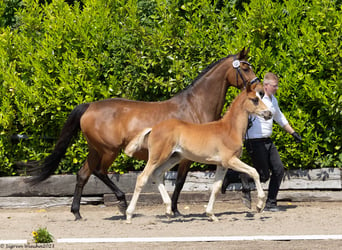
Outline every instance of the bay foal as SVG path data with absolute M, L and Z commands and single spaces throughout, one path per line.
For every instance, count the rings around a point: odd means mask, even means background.
M 155 180 L 162 197 L 163 201 L 166 205 L 166 214 L 171 216 L 171 200 L 167 192 L 163 183 L 163 179 L 164 173 L 185 158 L 194 161 L 207 164 L 213 164 L 217 165 L 216 175 L 206 212 L 210 219 L 216 221 L 217 219 L 213 213 L 213 207 L 216 195 L 220 190 L 225 173 L 228 168 L 245 173 L 252 177 L 256 185 L 258 196 L 257 211 L 262 211 L 264 204 L 264 199 L 265 195 L 262 189 L 257 171 L 253 168 L 244 163 L 239 159 L 242 152 L 243 139 L 247 128 L 249 114 L 254 114 L 269 120 L 272 116 L 271 112 L 262 101 L 259 95 L 263 93 L 262 84 L 256 84 L 252 85 L 248 84 L 246 88 L 235 99 L 226 113 L 221 120 L 203 124 L 196 124 L 174 119 L 164 121 L 150 128 L 146 128 L 131 141 L 126 147 L 125 152 L 130 155 L 141 147 L 147 147 L 149 152 L 149 156 L 147 164 L 142 173 L 138 176 L 133 196 L 126 212 L 127 219 L 127 223 L 131 223 L 132 215 L 135 209 L 138 198 L 143 187 L 147 182 L 150 176 Z

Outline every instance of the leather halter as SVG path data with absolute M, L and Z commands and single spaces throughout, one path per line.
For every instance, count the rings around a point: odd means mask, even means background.
M 246 61 L 241 61 L 236 59 L 232 61 L 233 68 L 237 69 L 236 70 L 236 85 L 238 85 L 238 75 L 240 75 L 240 76 L 243 81 L 245 88 L 247 84 L 247 82 L 244 78 L 240 70 L 240 64 L 243 63 L 247 64 L 250 68 L 251 66 L 251 64 L 250 63 Z M 256 78 L 253 78 L 250 82 L 251 85 L 257 82 L 261 82 L 260 81 L 258 77 L 254 77 Z

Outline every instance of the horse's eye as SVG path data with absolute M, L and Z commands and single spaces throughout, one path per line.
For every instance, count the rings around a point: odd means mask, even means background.
M 263 98 L 264 96 L 264 92 L 262 91 L 259 92 L 260 98 Z
M 248 65 L 248 67 L 243 67 L 242 70 L 246 72 L 247 72 L 251 69 Z
M 259 101 L 259 98 L 257 97 L 255 98 L 253 98 L 252 101 L 254 105 L 258 105 Z

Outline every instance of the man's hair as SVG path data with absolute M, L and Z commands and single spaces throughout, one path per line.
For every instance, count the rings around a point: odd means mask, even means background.
M 271 72 L 267 72 L 264 77 L 264 84 L 267 84 L 271 82 L 276 82 L 277 84 L 279 80 L 278 78 L 276 74 L 275 76 L 275 74 Z

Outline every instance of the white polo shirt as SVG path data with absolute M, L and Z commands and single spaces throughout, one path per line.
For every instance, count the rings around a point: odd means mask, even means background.
M 273 115 L 271 119 L 267 120 L 259 116 L 251 115 L 251 117 L 253 125 L 247 131 L 246 135 L 246 139 L 268 138 L 271 137 L 272 134 L 273 120 L 277 122 L 282 127 L 288 124 L 287 120 L 279 108 L 277 99 L 273 96 L 271 98 L 265 95 L 262 100 L 265 104 L 271 111 Z

